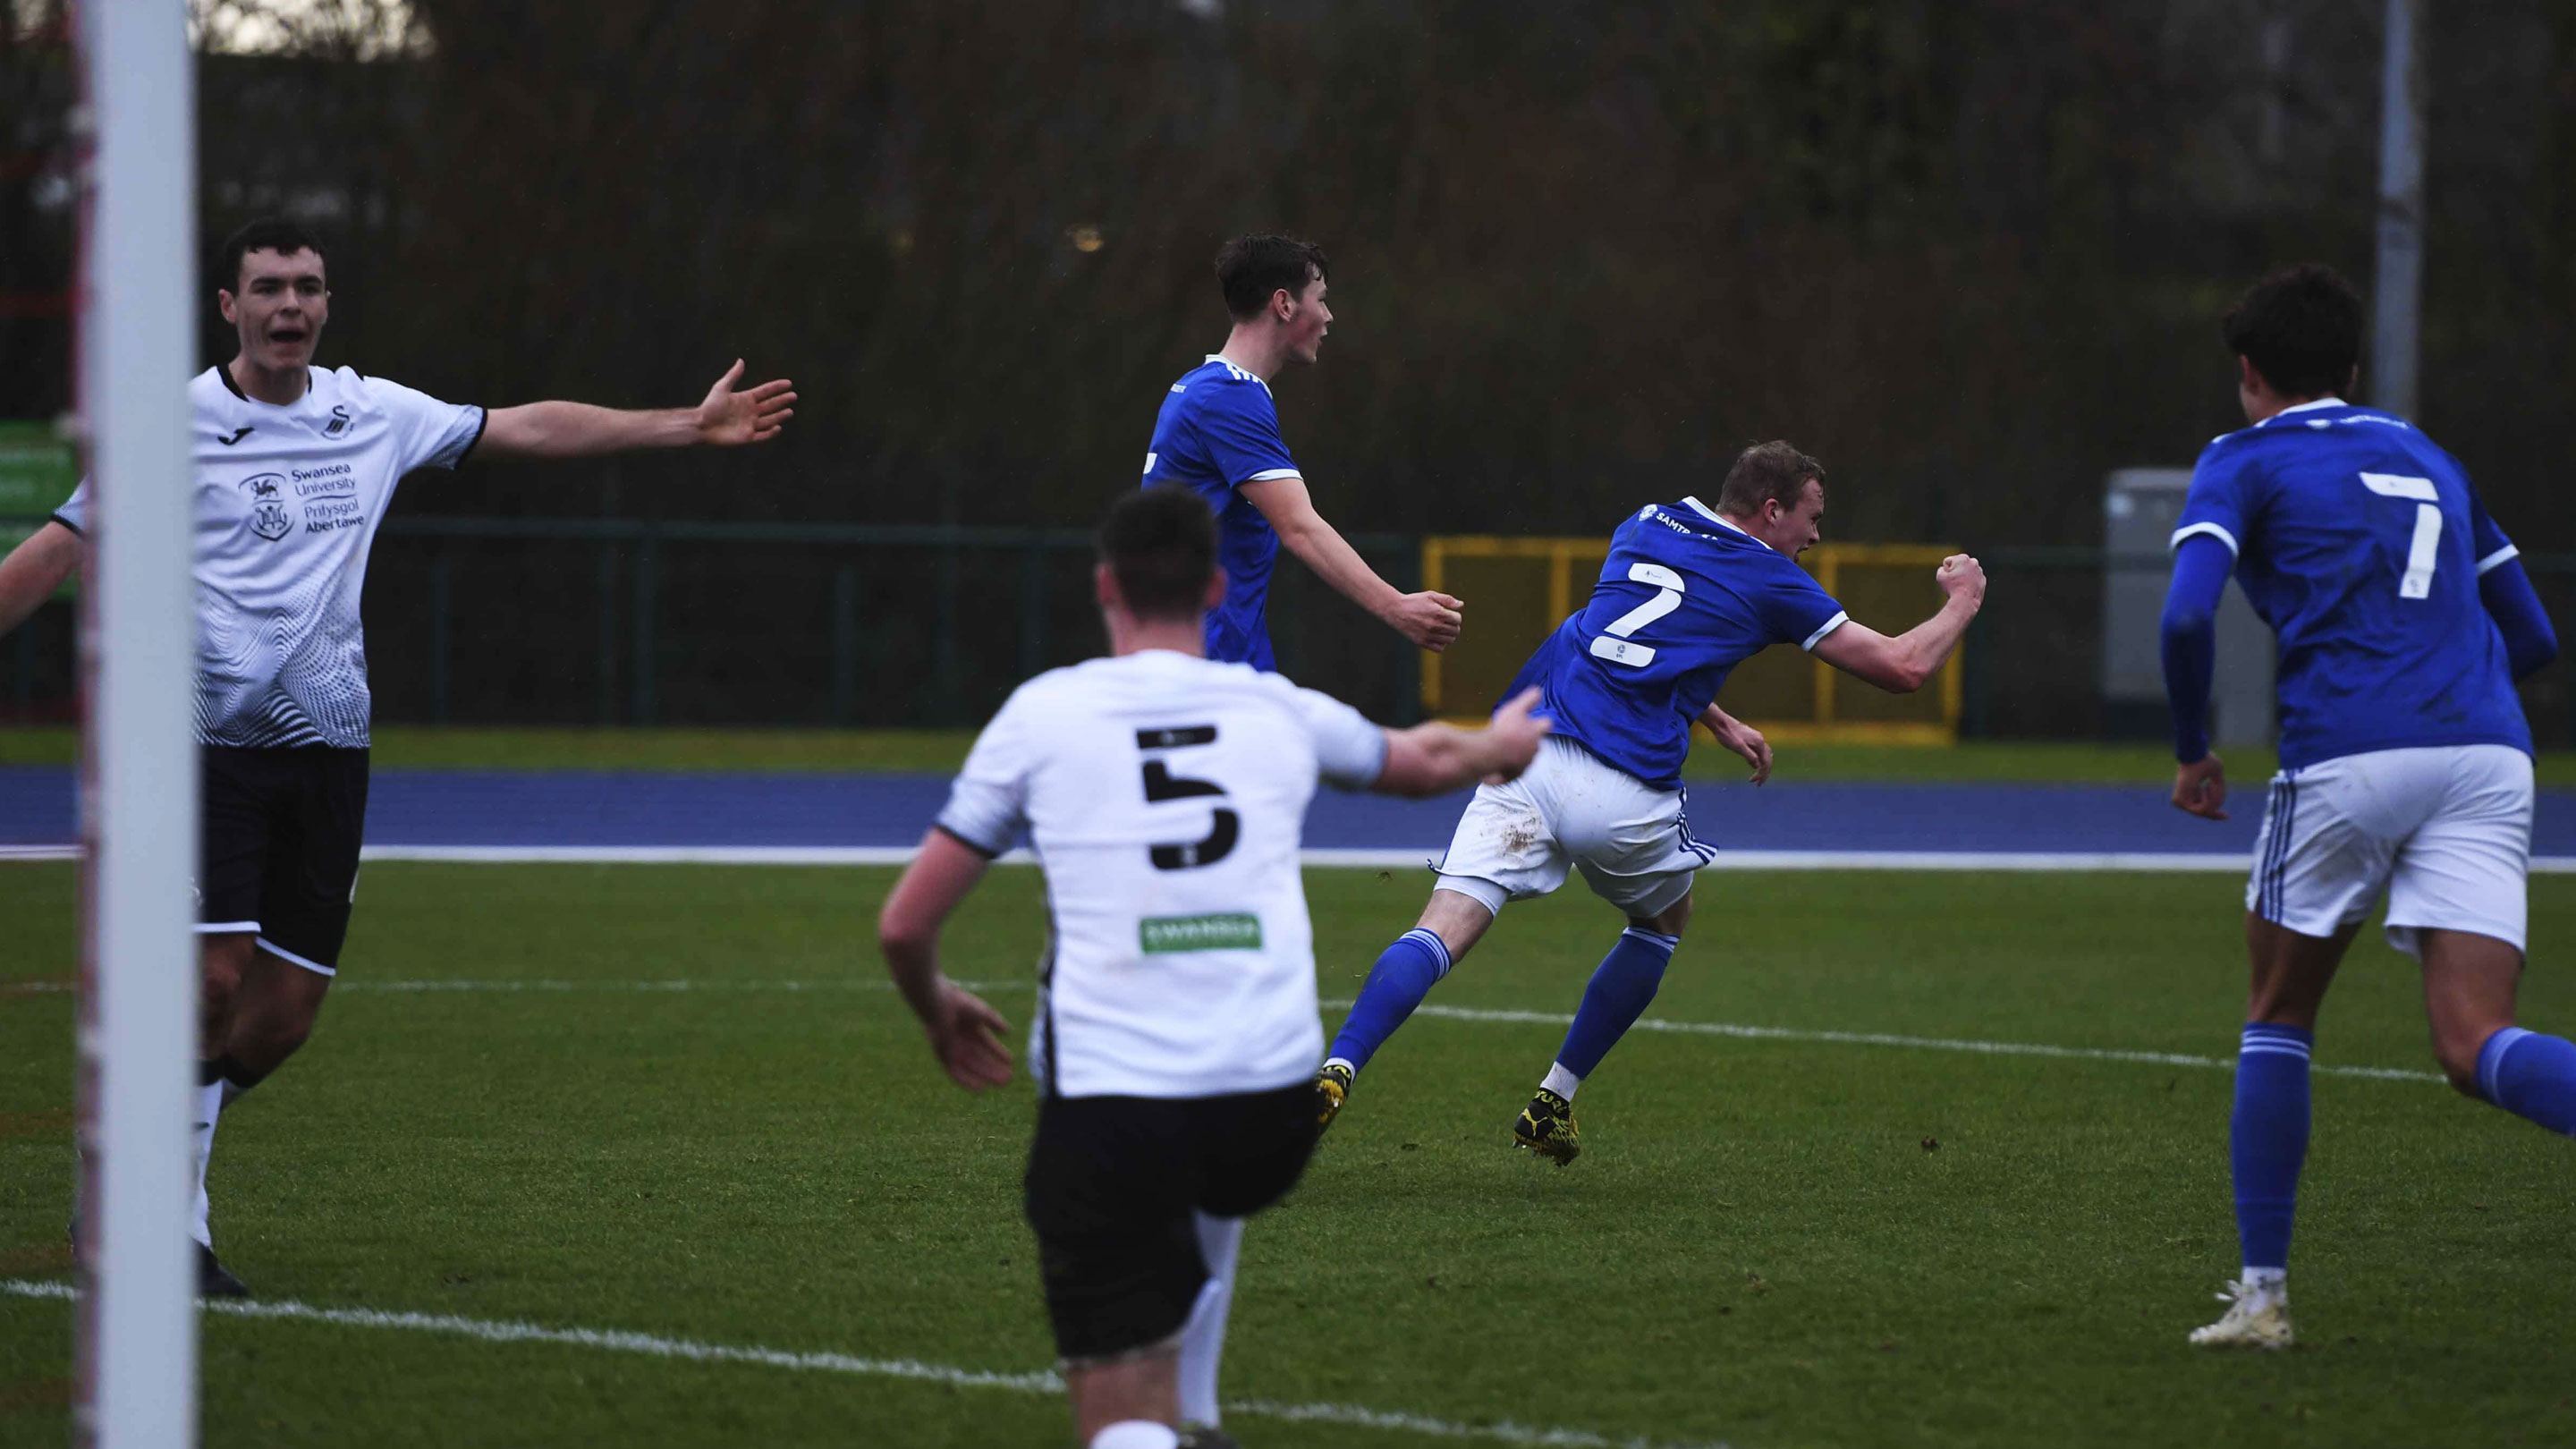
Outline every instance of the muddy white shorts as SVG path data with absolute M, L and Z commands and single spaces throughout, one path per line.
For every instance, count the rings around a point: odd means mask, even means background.
M 2247 892 L 2247 910 L 2302 935 L 2325 937 L 2364 920 L 2384 892 L 2389 903 L 2385 932 L 2392 947 L 2419 955 L 2415 932 L 2424 928 L 2460 930 L 2497 938 L 2523 949 L 2527 933 L 2526 881 L 2534 806 L 2534 778 L 2531 757 L 2506 745 L 2483 744 L 2379 751 L 2340 757 L 2274 775 Z
M 1481 785 L 1465 809 L 1441 866 L 1438 887 L 1473 897 L 1498 913 L 1506 900 L 1542 897 L 1563 885 L 1571 867 L 1579 866 L 1594 892 L 1635 919 L 1656 917 L 1688 894 L 1697 872 L 1714 858 L 1715 849 L 1692 839 L 1685 819 L 1686 791 L 1653 789 L 1569 741 L 1549 738 L 1528 770 L 1510 785 Z

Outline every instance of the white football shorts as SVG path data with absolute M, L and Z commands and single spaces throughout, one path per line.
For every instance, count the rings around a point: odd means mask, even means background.
M 2384 892 L 2389 902 L 2385 933 L 2392 947 L 2420 957 L 2415 932 L 2424 928 L 2460 930 L 2503 940 L 2522 950 L 2527 936 L 2526 882 L 2535 797 L 2532 759 L 2512 746 L 2483 744 L 2378 751 L 2340 757 L 2274 775 L 2247 892 L 2247 910 L 2302 935 L 2325 937 L 2364 920 Z
M 1714 858 L 1715 848 L 1692 840 L 1685 818 L 1686 790 L 1655 790 L 1568 740 L 1549 738 L 1525 774 L 1510 784 L 1480 786 L 1464 811 L 1441 866 L 1438 887 L 1473 897 L 1498 914 L 1506 900 L 1541 897 L 1563 886 L 1571 866 L 1579 866 L 1594 892 L 1635 919 L 1655 918 L 1689 893 L 1697 872 Z

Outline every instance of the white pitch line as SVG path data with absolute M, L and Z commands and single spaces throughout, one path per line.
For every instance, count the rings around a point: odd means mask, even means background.
M 2026 873 L 2245 873 L 2251 866 L 2251 855 L 2219 852 L 2003 852 L 1987 851 L 1721 850 L 1706 872 L 1894 871 Z M 589 864 L 808 867 L 883 867 L 909 864 L 914 847 L 768 846 L 571 846 L 373 845 L 362 849 L 363 861 L 468 864 Z M 1428 868 L 1440 851 L 1436 846 L 1410 849 L 1306 849 L 1300 861 L 1306 868 L 1397 869 Z M 0 845 L 0 862 L 75 861 L 83 857 L 78 845 Z M 2528 866 L 2531 874 L 2576 874 L 2576 857 L 2534 857 Z M 1032 852 L 1018 847 L 999 858 L 997 864 L 1023 866 L 1036 863 Z
M 524 980 L 430 979 L 373 981 L 334 979 L 333 995 L 351 992 L 421 994 L 546 993 L 598 992 L 644 994 L 711 993 L 776 993 L 889 992 L 896 989 L 892 981 L 855 978 L 818 981 L 788 980 L 695 980 L 687 979 L 597 980 L 544 979 Z M 76 981 L 43 980 L 0 984 L 0 993 L 70 993 L 80 989 Z M 953 983 L 975 992 L 1036 985 L 1033 980 L 960 980 Z
M 338 981 L 333 990 L 419 994 L 502 992 L 568 993 L 593 991 L 642 994 L 713 993 L 783 993 L 890 992 L 896 989 L 891 980 L 856 977 L 817 981 L 791 980 L 712 980 L 671 979 L 624 981 L 546 980 L 504 981 L 444 980 Z M 1034 981 L 958 980 L 952 983 L 972 991 L 990 991 L 1019 986 L 1035 986 Z
M 915 846 L 855 847 L 825 846 L 616 846 L 594 845 L 555 846 L 373 845 L 361 849 L 364 861 L 477 864 L 655 864 L 838 867 L 907 865 L 916 853 Z M 1034 864 L 1034 855 L 1023 847 L 1004 854 L 998 863 L 1017 865 Z
M 1976 1054 L 2122 1062 L 2234 1071 L 2236 1059 L 2152 1051 L 1929 1037 L 1823 1029 L 1804 1029 L 1643 1017 L 1630 1030 L 1745 1039 L 1950 1051 Z M 891 982 L 856 978 L 820 981 L 779 980 L 699 981 L 684 979 L 625 981 L 536 980 L 522 981 L 450 980 L 337 981 L 332 990 L 415 994 L 556 992 L 667 993 L 810 993 L 891 991 Z M 1507 1009 L 1458 1007 L 1425 1003 L 1413 1015 L 1467 1022 L 1566 1026 L 1574 1019 L 1568 1014 Z M 2382 1080 L 2443 1083 L 2443 1075 L 2419 1070 L 2318 1064 L 2310 1068 L 2316 1074 Z M 9 991 L 60 994 L 78 989 L 72 982 L 44 981 L 10 985 Z M 1033 980 L 959 981 L 967 990 L 992 991 L 1034 987 Z M 1324 1008 L 1348 1009 L 1352 1000 L 1320 1001 Z
M 1722 851 L 1706 871 L 1911 871 L 2033 873 L 2244 873 L 2251 867 L 2250 855 L 2219 853 L 2088 852 L 1792 851 Z M 561 846 L 371 845 L 362 850 L 363 861 L 462 864 L 585 864 L 810 867 L 885 867 L 907 865 L 916 853 L 913 847 L 758 846 Z M 1441 851 L 1437 846 L 1409 849 L 1314 848 L 1301 851 L 1301 864 L 1309 868 L 1396 870 L 1429 869 Z M 83 855 L 77 845 L 0 846 L 0 861 L 75 861 Z M 2533 873 L 2576 873 L 2576 858 L 2543 858 L 2532 861 Z M 1019 847 L 998 858 L 997 865 L 1024 866 L 1037 863 L 1032 852 Z
M 1063 1384 L 1053 1372 L 1013 1373 L 965 1369 L 907 1359 L 876 1359 L 831 1352 L 804 1352 L 711 1343 L 626 1331 L 547 1327 L 533 1323 L 400 1311 L 320 1308 L 292 1300 L 258 1301 L 199 1300 L 204 1311 L 234 1318 L 307 1322 L 336 1326 L 434 1333 L 493 1343 L 538 1343 L 701 1362 L 896 1379 L 1034 1394 L 1061 1394 Z M 1225 1403 L 1225 1412 L 1247 1416 L 1394 1430 L 1441 1438 L 1490 1441 L 1539 1449 L 1658 1449 L 1644 1439 L 1614 1439 L 1592 1431 L 1518 1425 L 1509 1421 L 1473 1424 L 1343 1404 L 1294 1404 L 1254 1400 Z M 78 1295 L 68 1282 L 0 1279 L 0 1291 L 23 1298 L 69 1301 Z M 1722 1445 L 1669 1445 L 1665 1449 L 1725 1449 Z
M 680 865 L 843 868 L 907 866 L 917 851 L 909 846 L 852 846 L 370 845 L 360 852 L 363 862 L 529 865 Z M 1724 851 L 1704 870 L 1758 872 L 1849 870 L 2026 873 L 2243 873 L 2250 869 L 2250 855 L 2215 853 L 2088 852 L 1788 851 Z M 1432 868 L 1441 851 L 1437 845 L 1411 849 L 1313 848 L 1300 852 L 1303 867 L 1324 869 L 1414 870 Z M 69 845 L 0 846 L 0 862 L 70 862 L 83 858 L 82 848 Z M 997 859 L 996 865 L 1025 866 L 1037 863 L 1032 851 L 1017 847 Z M 2576 858 L 2534 860 L 2533 872 L 2576 871 Z
M 1630 1030 L 1750 1039 L 1937 1050 L 1983 1054 L 2126 1062 L 2234 1071 L 2236 1059 L 2147 1051 L 1907 1036 L 1894 1034 L 1767 1027 L 1728 1023 L 1683 1022 L 1650 1017 L 1637 1019 Z M 1566 1014 L 1424 1005 L 1417 1008 L 1414 1015 L 1480 1022 L 1569 1025 L 1574 1017 Z M 2358 1066 L 2311 1065 L 2312 1073 L 2382 1080 L 2444 1083 L 2442 1074 L 2414 1070 Z

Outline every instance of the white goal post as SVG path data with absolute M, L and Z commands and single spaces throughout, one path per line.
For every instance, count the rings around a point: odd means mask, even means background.
M 76 1441 L 102 1449 L 177 1449 L 195 1442 L 197 1390 L 194 1252 L 189 1235 L 197 966 L 192 885 L 196 865 L 198 780 L 191 709 L 195 665 L 186 381 L 195 348 L 193 79 L 183 0 L 82 0 L 77 8 L 89 147 L 78 284 L 78 391 L 96 507 L 81 634 L 86 700 L 82 821 L 88 849 L 79 1040 L 85 1290 L 78 1305 Z

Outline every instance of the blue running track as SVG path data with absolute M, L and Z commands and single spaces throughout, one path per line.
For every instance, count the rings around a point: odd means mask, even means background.
M 892 860 L 917 842 L 946 796 L 945 776 L 855 774 L 550 772 L 384 769 L 374 774 L 367 834 L 370 858 Z M 1777 781 L 1762 788 L 1705 782 L 1691 794 L 1692 834 L 1721 848 L 1720 865 L 1904 865 L 2021 868 L 2241 869 L 2252 848 L 2263 801 L 2260 782 L 2237 788 L 2228 823 L 2201 822 L 2169 808 L 2162 785 L 1811 784 Z M 1305 843 L 1320 861 L 1416 864 L 1444 848 L 1464 796 L 1410 802 L 1324 791 L 1309 812 Z M 0 847 L 17 856 L 60 854 L 78 839 L 75 772 L 55 767 L 0 767 Z M 2543 791 L 2535 829 L 2535 857 L 2576 858 L 2576 792 Z

